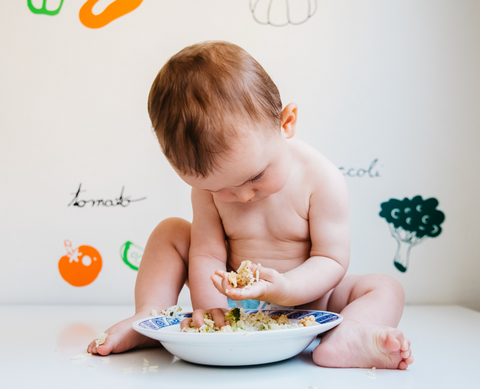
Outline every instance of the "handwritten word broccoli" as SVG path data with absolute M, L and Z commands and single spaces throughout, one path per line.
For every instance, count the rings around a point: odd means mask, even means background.
M 387 221 L 392 235 L 398 244 L 394 259 L 394 266 L 401 272 L 406 272 L 408 266 L 410 251 L 413 247 L 421 243 L 429 237 L 434 238 L 441 234 L 442 229 L 440 225 L 445 219 L 444 213 L 436 208 L 439 204 L 437 199 L 431 198 L 423 200 L 421 196 L 416 196 L 410 200 L 406 198 L 402 200 L 392 199 L 381 204 L 381 212 L 378 214 Z

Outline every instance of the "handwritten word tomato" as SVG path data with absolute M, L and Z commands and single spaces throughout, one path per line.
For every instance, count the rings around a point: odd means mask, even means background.
M 64 244 L 67 251 L 67 255 L 62 257 L 59 261 L 58 265 L 60 274 L 64 280 L 73 286 L 80 287 L 88 285 L 96 279 L 102 267 L 102 259 L 100 253 L 94 248 L 90 246 L 80 246 L 76 249 L 72 249 L 72 243 L 67 239 Z

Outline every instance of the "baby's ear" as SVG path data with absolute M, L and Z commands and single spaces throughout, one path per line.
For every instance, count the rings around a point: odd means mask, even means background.
M 296 130 L 297 116 L 297 112 L 298 106 L 294 103 L 289 103 L 283 110 L 281 115 L 282 127 L 282 132 L 286 139 L 291 139 L 294 135 Z

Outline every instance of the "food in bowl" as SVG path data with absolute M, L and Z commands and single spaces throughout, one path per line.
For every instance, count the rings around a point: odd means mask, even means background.
M 181 332 L 194 333 L 213 333 L 246 332 L 251 332 L 290 329 L 310 326 L 315 323 L 315 318 L 311 316 L 305 318 L 296 323 L 291 322 L 286 315 L 272 316 L 266 311 L 259 311 L 255 313 L 246 314 L 244 309 L 235 307 L 229 310 L 225 315 L 225 320 L 228 324 L 220 328 L 217 327 L 210 314 L 206 313 L 204 319 L 205 324 L 198 328 L 192 322 L 189 327 L 182 328 Z

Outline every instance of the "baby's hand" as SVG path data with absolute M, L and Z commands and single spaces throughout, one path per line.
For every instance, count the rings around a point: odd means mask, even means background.
M 205 324 L 204 319 L 204 314 L 209 313 L 218 328 L 221 328 L 227 324 L 225 320 L 224 316 L 228 309 L 220 308 L 215 308 L 209 310 L 197 309 L 192 313 L 192 318 L 187 318 L 183 320 L 180 325 L 181 329 L 189 327 L 192 321 L 196 328 L 200 328 L 201 326 Z
M 289 284 L 286 278 L 276 270 L 252 264 L 251 269 L 254 275 L 259 270 L 259 278 L 258 282 L 254 282 L 252 286 L 240 288 L 235 288 L 229 283 L 228 276 L 229 273 L 218 269 L 211 277 L 212 282 L 219 292 L 230 298 L 231 300 L 238 301 L 250 299 L 262 300 L 274 303 L 280 304 L 284 297 L 289 295 Z

